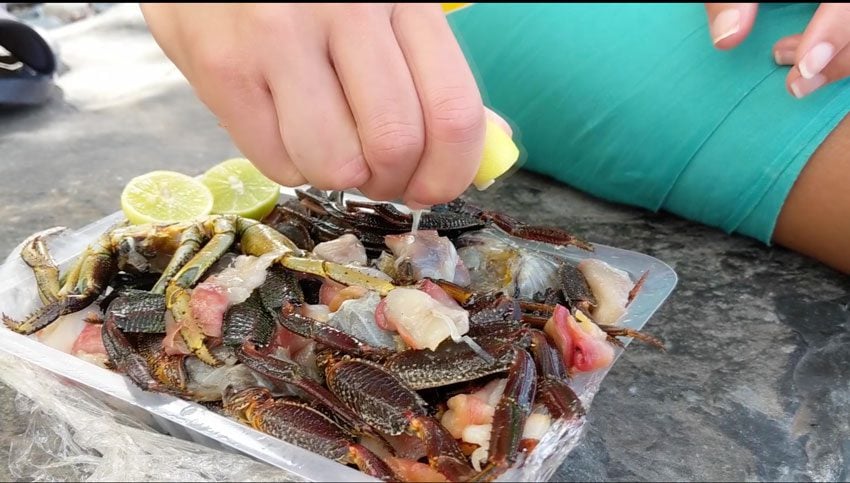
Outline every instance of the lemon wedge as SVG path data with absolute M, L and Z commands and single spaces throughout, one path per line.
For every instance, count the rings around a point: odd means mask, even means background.
M 486 190 L 501 176 L 510 170 L 519 159 L 520 153 L 519 149 L 508 133 L 492 120 L 488 119 L 486 130 L 484 148 L 481 163 L 472 184 L 480 191 Z

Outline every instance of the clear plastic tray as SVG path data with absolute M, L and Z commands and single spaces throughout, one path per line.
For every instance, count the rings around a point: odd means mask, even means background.
M 141 410 L 154 428 L 173 436 L 193 441 L 215 448 L 242 453 L 287 471 L 295 478 L 311 481 L 377 481 L 362 473 L 301 448 L 263 434 L 240 423 L 217 414 L 198 404 L 167 395 L 142 391 L 123 376 L 42 344 L 32 336 L 27 337 L 14 333 L 3 326 L 0 338 L 0 350 L 48 370 L 65 380 L 82 386 L 113 406 L 137 413 Z M 648 271 L 644 285 L 619 323 L 623 327 L 640 330 L 664 302 L 677 284 L 677 275 L 671 267 L 648 255 L 596 244 L 593 254 L 572 248 L 560 249 L 541 244 L 531 244 L 535 248 L 575 261 L 585 258 L 597 258 L 629 273 L 634 281 Z M 504 481 L 547 481 L 576 445 L 584 429 L 583 424 L 554 424 L 527 460 L 521 461 L 498 480 Z M 14 317 L 23 317 L 40 304 L 32 271 L 20 259 L 18 246 L 0 267 L 0 311 Z M 64 270 L 89 243 L 123 217 L 117 212 L 77 231 L 67 230 L 52 238 L 49 244 L 56 263 Z M 588 408 L 609 368 L 576 378 L 571 384 Z M 282 195 L 294 195 L 294 190 L 283 188 Z M 623 352 L 618 348 L 617 357 Z

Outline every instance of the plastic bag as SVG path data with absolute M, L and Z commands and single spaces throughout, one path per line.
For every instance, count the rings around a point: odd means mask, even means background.
M 292 474 L 239 454 L 224 452 L 157 432 L 144 423 L 144 415 L 119 412 L 94 397 L 77 385 L 66 383 L 47 371 L 0 352 L 0 381 L 17 392 L 15 408 L 20 418 L 28 422 L 24 433 L 13 438 L 10 449 L 9 469 L 15 480 L 57 481 L 299 481 Z

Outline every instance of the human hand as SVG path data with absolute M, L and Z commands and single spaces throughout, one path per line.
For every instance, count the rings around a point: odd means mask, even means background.
M 402 199 L 414 208 L 450 201 L 471 185 L 481 158 L 485 134 L 485 110 L 474 77 L 440 7 L 436 4 L 153 4 L 142 4 L 142 12 L 156 41 L 191 84 L 199 98 L 216 115 L 239 149 L 268 177 L 287 187 L 308 183 L 321 189 L 358 189 L 375 200 Z
M 782 65 L 793 65 L 786 79 L 786 87 L 791 94 L 798 98 L 802 98 L 823 86 L 850 76 L 850 48 L 846 48 L 850 42 L 850 3 L 825 3 L 821 4 L 803 33 L 790 35 L 777 41 L 773 48 L 773 52 L 776 63 Z M 707 12 L 711 35 L 716 47 L 724 50 L 733 48 L 740 44 L 750 32 L 756 17 L 758 3 L 728 3 L 716 4 L 706 3 L 705 7 Z

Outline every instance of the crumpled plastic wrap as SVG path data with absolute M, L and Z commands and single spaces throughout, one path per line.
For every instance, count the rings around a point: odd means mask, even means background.
M 9 459 L 9 469 L 12 477 L 19 481 L 298 481 L 292 474 L 242 455 L 224 452 L 157 432 L 145 424 L 142 412 L 136 415 L 117 411 L 91 395 L 79 386 L 65 382 L 49 372 L 0 351 L 0 381 L 17 392 L 14 409 L 27 424 L 25 432 L 12 438 Z

